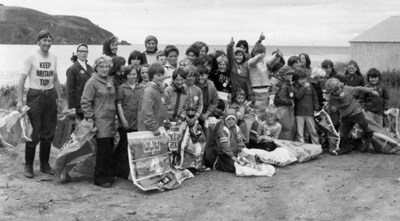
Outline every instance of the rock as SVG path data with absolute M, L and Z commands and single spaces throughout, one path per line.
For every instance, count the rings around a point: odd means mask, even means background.
M 137 212 L 135 211 L 128 211 L 127 214 L 130 215 L 136 215 Z

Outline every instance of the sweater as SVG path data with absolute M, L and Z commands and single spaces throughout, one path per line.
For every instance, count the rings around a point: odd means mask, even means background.
M 295 116 L 314 116 L 314 111 L 316 111 L 320 109 L 317 95 L 314 89 L 311 85 L 307 88 L 306 87 L 295 84 L 293 88 L 295 92 Z
M 373 90 L 378 92 L 379 96 L 372 95 L 367 93 L 362 94 L 359 98 L 361 102 L 362 107 L 367 111 L 369 111 L 373 113 L 382 115 L 384 111 L 388 109 L 388 105 L 389 95 L 386 88 L 382 85 L 379 82 L 377 85 L 373 85 L 369 83 L 364 87 L 369 88 L 373 88 Z

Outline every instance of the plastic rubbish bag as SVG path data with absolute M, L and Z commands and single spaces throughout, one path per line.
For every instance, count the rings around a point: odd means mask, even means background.
M 247 156 L 242 156 L 238 157 L 239 161 L 241 162 L 240 164 L 236 162 L 234 164 L 235 168 L 235 172 L 237 176 L 243 176 L 241 177 L 248 176 L 266 176 L 271 177 L 275 172 L 275 168 L 271 165 L 263 163 L 256 163 L 254 159 L 254 157 L 250 157 L 249 155 Z
M 57 114 L 57 124 L 55 133 L 54 138 L 52 143 L 54 147 L 60 149 L 67 140 L 71 138 L 71 133 L 75 124 L 75 108 L 67 110 Z
M 323 152 L 322 149 L 321 145 L 305 143 L 283 140 L 274 140 L 274 143 L 279 147 L 285 148 L 289 151 L 297 158 L 297 162 L 301 163 L 304 162 L 309 161 L 316 158 L 317 157 Z
M 0 119 L 0 136 L 5 146 L 17 146 L 18 143 L 23 143 L 31 141 L 32 129 L 33 131 L 27 112 L 30 108 L 27 106 L 23 106 L 21 112 L 14 111 L 4 117 Z
M 250 149 L 244 148 L 242 151 L 243 153 L 254 156 L 257 154 L 261 162 L 279 166 L 285 166 L 297 161 L 297 158 L 290 151 L 285 148 L 277 148 L 274 150 L 270 152 L 265 150 L 257 149 Z

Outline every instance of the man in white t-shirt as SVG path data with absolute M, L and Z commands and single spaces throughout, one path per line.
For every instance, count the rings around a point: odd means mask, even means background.
M 24 84 L 27 78 L 29 79 L 29 88 L 26 99 L 26 105 L 30 108 L 28 113 L 33 129 L 31 142 L 27 142 L 25 148 L 25 169 L 24 174 L 26 178 L 34 178 L 33 168 L 36 146 L 40 141 L 40 171 L 47 174 L 53 174 L 52 169 L 48 163 L 49 159 L 51 144 L 54 136 L 57 120 L 57 111 L 62 105 L 60 90 L 60 86 L 57 74 L 57 57 L 49 52 L 53 39 L 52 34 L 47 30 L 43 30 L 38 33 L 37 42 L 39 46 L 39 50 L 27 58 L 24 63 L 24 67 L 19 81 L 18 90 L 18 98 L 17 109 L 21 110 L 23 103 Z

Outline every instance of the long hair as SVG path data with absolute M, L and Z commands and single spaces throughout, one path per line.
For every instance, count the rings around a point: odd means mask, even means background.
M 305 66 L 306 68 L 310 68 L 311 62 L 309 55 L 305 53 L 301 53 L 301 55 L 300 53 L 298 57 L 300 60 L 300 56 L 304 55 L 302 56 L 304 56 L 306 61 Z
M 348 66 L 353 65 L 356 69 L 357 67 L 357 72 L 356 70 L 355 75 L 361 75 L 361 73 L 358 65 L 356 61 L 352 60 L 350 60 L 348 64 Z M 345 75 L 348 75 L 349 73 L 347 69 L 346 70 Z
M 116 36 L 112 36 L 108 38 L 104 41 L 103 46 L 103 54 L 111 57 L 116 55 L 117 54 L 113 54 L 111 50 L 110 46 L 112 43 L 116 43 L 118 42 L 118 38 Z
M 110 71 L 110 76 L 116 75 L 118 71 L 120 71 L 122 66 L 125 65 L 126 61 L 125 58 L 124 58 L 120 56 L 116 56 L 112 58 L 112 63 L 113 63 L 112 67 Z

